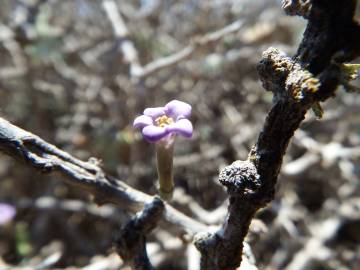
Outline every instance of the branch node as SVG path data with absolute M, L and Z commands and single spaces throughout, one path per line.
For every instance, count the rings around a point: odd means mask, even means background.
M 194 244 L 197 249 L 202 253 L 208 252 L 210 250 L 214 250 L 218 242 L 219 237 L 218 236 L 216 233 L 210 232 L 201 232 L 197 234 L 196 234 L 194 238 Z
M 290 57 L 288 57 L 277 49 L 272 47 L 263 52 L 262 59 L 256 67 L 264 88 L 269 91 L 273 92 L 275 94 L 283 91 L 284 87 L 285 81 L 293 65 L 293 62 Z
M 234 162 L 230 165 L 226 167 L 221 171 L 219 175 L 219 179 L 220 183 L 226 187 L 230 197 L 241 197 L 252 198 L 256 194 L 258 190 L 261 186 L 260 177 L 257 172 L 255 165 L 249 161 L 238 161 L 240 160 Z
M 263 58 L 257 66 L 258 73 L 265 89 L 274 93 L 274 100 L 285 99 L 303 103 L 304 104 L 309 104 L 313 102 L 314 95 L 319 89 L 321 85 L 318 78 L 317 78 L 309 71 L 277 49 L 273 48 L 268 48 L 263 54 Z

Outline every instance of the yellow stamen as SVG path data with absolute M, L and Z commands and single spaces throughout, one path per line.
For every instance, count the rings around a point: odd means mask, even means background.
M 155 120 L 155 124 L 160 127 L 164 127 L 165 126 L 173 123 L 174 122 L 172 118 L 165 115 L 159 117 Z

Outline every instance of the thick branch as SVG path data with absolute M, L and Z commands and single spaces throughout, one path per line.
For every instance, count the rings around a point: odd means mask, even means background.
M 164 203 L 159 197 L 155 197 L 152 202 L 145 205 L 144 210 L 140 212 L 127 223 L 122 229 L 115 243 L 116 249 L 123 260 L 135 270 L 150 270 L 154 269 L 149 260 L 146 249 L 146 235 L 150 233 L 156 226 L 164 211 Z
M 99 162 L 92 158 L 87 162 L 82 161 L 48 143 L 37 136 L 18 127 L 0 117 L 0 151 L 4 152 L 20 160 L 25 161 L 27 165 L 46 173 L 58 172 L 65 176 L 64 180 L 80 189 L 85 190 L 94 195 L 95 201 L 99 204 L 112 203 L 116 205 L 121 209 L 135 213 L 143 208 L 145 203 L 151 202 L 153 197 L 132 188 L 121 181 L 106 174 L 99 165 Z M 169 205 L 165 203 L 165 211 L 160 223 L 167 226 L 168 230 L 178 235 L 188 234 L 193 235 L 198 232 L 207 230 L 207 226 L 186 216 Z
M 296 56 L 292 59 L 272 48 L 267 50 L 258 66 L 259 75 L 265 89 L 274 93 L 273 105 L 266 119 L 262 130 L 256 143 L 249 154 L 247 161 L 237 161 L 227 167 L 220 173 L 219 180 L 227 189 L 229 196 L 228 216 L 221 229 L 215 233 L 198 236 L 195 243 L 202 254 L 202 269 L 236 269 L 241 262 L 244 238 L 248 231 L 250 222 L 257 210 L 264 206 L 273 199 L 277 179 L 284 155 L 290 140 L 303 120 L 308 109 L 334 95 L 342 74 L 339 65 L 345 61 L 349 61 L 359 54 L 360 36 L 353 33 L 359 33 L 360 26 L 352 19 L 356 1 L 350 0 L 343 1 L 329 0 L 295 0 L 285 1 L 283 5 L 289 13 L 301 15 L 308 18 L 308 25 Z

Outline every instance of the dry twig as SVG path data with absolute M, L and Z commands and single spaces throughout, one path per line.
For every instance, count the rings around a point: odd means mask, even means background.
M 24 161 L 32 167 L 44 173 L 59 172 L 67 177 L 65 179 L 69 183 L 94 195 L 94 199 L 97 204 L 114 203 L 121 209 L 132 212 L 136 212 L 143 208 L 145 203 L 150 202 L 153 197 L 134 189 L 122 182 L 106 174 L 95 159 L 85 162 L 78 159 L 50 144 L 33 134 L 13 125 L 0 117 L 0 150 L 16 158 Z M 186 216 L 169 205 L 165 203 L 165 211 L 162 220 L 168 227 L 169 231 L 179 235 L 188 234 L 193 235 L 198 232 L 207 230 L 207 226 Z
M 114 34 L 119 41 L 121 50 L 127 63 L 130 63 L 130 76 L 134 79 L 139 79 L 147 77 L 152 74 L 166 68 L 174 66 L 180 62 L 190 58 L 200 47 L 204 47 L 217 42 L 226 36 L 238 32 L 242 27 L 244 23 L 240 20 L 236 21 L 228 25 L 223 28 L 213 32 L 205 34 L 204 36 L 195 37 L 191 40 L 190 44 L 178 52 L 173 54 L 153 61 L 143 66 L 141 66 L 135 46 L 129 39 L 129 32 L 123 19 L 114 1 L 112 0 L 107 0 L 103 2 L 103 7 L 113 27 Z
M 243 24 L 242 20 L 238 20 L 227 26 L 221 29 L 203 36 L 198 37 L 194 37 L 190 44 L 178 52 L 168 56 L 158 59 L 157 59 L 152 62 L 147 64 L 143 67 L 141 72 L 136 75 L 140 78 L 146 77 L 158 71 L 175 65 L 182 61 L 190 58 L 200 47 L 204 47 L 217 42 L 225 36 L 238 32 L 242 28 Z

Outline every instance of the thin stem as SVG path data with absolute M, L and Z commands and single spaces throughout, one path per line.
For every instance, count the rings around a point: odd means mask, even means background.
M 168 201 L 172 198 L 174 186 L 173 177 L 173 154 L 174 142 L 165 141 L 161 141 L 156 144 L 157 168 L 158 175 L 159 181 L 159 194 L 161 198 Z

